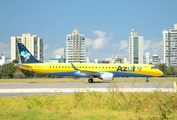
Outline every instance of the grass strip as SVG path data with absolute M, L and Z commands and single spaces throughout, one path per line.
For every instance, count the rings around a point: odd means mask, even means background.
M 115 91 L 110 91 L 109 93 L 87 92 L 85 93 L 77 91 L 73 94 L 63 94 L 47 95 L 43 95 L 25 96 L 25 95 L 18 97 L 0 97 L 0 119 L 3 120 L 11 119 L 16 120 L 29 120 L 33 119 L 42 120 L 46 120 L 50 119 L 52 120 L 57 119 L 68 120 L 66 119 L 79 120 L 96 120 L 100 119 L 105 120 L 112 119 L 110 120 L 135 119 L 150 119 L 154 120 L 167 119 L 175 119 L 177 114 L 177 93 L 164 93 L 160 92 L 148 93 L 126 93 Z

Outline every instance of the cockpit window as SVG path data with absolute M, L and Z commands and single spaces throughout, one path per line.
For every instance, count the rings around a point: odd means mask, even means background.
M 151 69 L 156 69 L 156 66 L 151 66 Z

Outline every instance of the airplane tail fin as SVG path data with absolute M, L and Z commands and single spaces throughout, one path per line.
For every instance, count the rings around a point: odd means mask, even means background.
M 21 63 L 42 63 L 42 62 L 36 59 L 28 50 L 22 43 L 17 43 L 17 45 L 19 52 L 19 57 L 21 61 Z

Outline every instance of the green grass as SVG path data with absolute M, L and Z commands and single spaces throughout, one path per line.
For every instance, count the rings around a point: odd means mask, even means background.
M 87 82 L 88 80 L 88 78 L 79 78 L 75 79 L 71 78 L 36 78 L 32 79 L 0 79 L 0 83 L 3 82 Z M 128 78 L 124 78 L 120 77 L 118 78 L 114 78 L 114 80 L 112 81 L 103 81 L 96 78 L 93 80 L 96 82 L 145 82 L 146 78 L 132 78 L 134 77 L 130 78 L 132 77 Z M 161 77 L 151 77 L 153 78 L 149 78 L 150 82 L 174 82 L 172 81 L 177 80 L 177 78 L 173 77 L 167 77 L 169 78 Z
M 60 120 L 58 119 L 66 120 L 70 119 L 71 120 L 101 120 L 99 119 L 106 120 L 129 120 L 133 119 L 142 120 L 144 119 L 149 120 L 153 120 L 176 119 L 177 111 L 177 93 L 163 93 L 159 92 L 151 93 L 125 93 L 114 91 L 110 91 L 109 93 L 105 93 L 89 92 L 85 93 L 81 92 L 76 92 L 73 94 L 66 94 L 44 95 L 27 96 L 13 97 L 0 97 L 0 119 L 3 120 Z

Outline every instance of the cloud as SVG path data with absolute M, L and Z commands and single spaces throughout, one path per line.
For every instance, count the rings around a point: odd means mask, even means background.
M 144 42 L 143 47 L 144 51 L 148 50 L 152 43 L 150 40 L 144 40 Z
M 112 34 L 110 34 L 107 36 L 106 37 L 106 33 L 98 30 L 94 30 L 96 31 L 92 31 L 94 32 L 92 33 L 98 37 L 94 40 L 89 38 L 86 38 L 86 46 L 89 47 L 93 47 L 95 49 L 99 49 L 108 45 L 111 38 L 112 38 Z
M 127 40 L 121 40 L 117 42 L 111 41 L 113 39 L 109 39 L 106 35 L 106 33 L 100 31 L 98 32 L 99 31 L 93 33 L 99 37 L 93 40 L 89 38 L 87 38 L 86 43 L 88 47 L 89 45 L 88 54 L 92 60 L 96 59 L 103 60 L 108 57 L 113 57 L 114 59 L 117 54 L 120 58 L 128 58 L 129 52 L 129 41 Z M 162 41 L 160 40 L 155 40 L 151 39 L 149 40 L 144 40 L 143 46 L 144 51 L 143 51 L 145 56 L 145 52 L 149 52 L 150 53 L 150 57 L 154 54 L 158 54 L 160 57 L 162 53 Z M 96 45 L 100 45 L 99 47 Z
M 119 50 L 123 50 L 128 49 L 129 46 L 128 41 L 129 40 L 121 40 L 119 45 L 118 46 Z
M 157 55 L 162 56 L 162 40 L 156 40 L 152 39 L 150 40 L 144 40 L 144 52 L 149 52 L 150 54 L 151 57 L 153 54 L 159 54 Z
M 47 44 L 44 44 L 44 51 L 49 48 L 51 47 Z
M 53 53 L 53 56 L 59 55 L 64 56 L 64 48 L 62 46 L 61 48 L 55 49 Z
M 93 41 L 93 40 L 89 38 L 85 38 L 85 43 L 87 48 L 88 47 L 92 46 L 94 42 Z
M 100 38 L 104 38 L 106 34 L 107 33 L 97 30 L 96 30 L 92 32 Z
M 43 48 L 44 52 L 43 56 L 44 54 L 44 59 L 47 61 L 51 56 L 52 48 L 51 50 L 50 45 L 46 44 L 44 44 L 44 50 Z
M 0 42 L 0 54 L 4 54 L 9 57 L 10 57 L 10 46 L 11 45 Z
M 86 38 L 86 45 L 88 49 L 88 56 L 90 56 L 92 60 L 95 59 L 104 60 L 106 58 L 111 57 L 115 58 L 116 55 L 119 55 L 121 57 L 127 57 L 128 55 L 128 44 L 129 46 L 128 40 L 120 40 L 119 43 L 115 43 L 113 39 L 114 37 L 115 36 L 111 33 L 107 34 L 106 32 L 101 32 L 103 31 L 95 30 L 97 31 L 92 31 L 94 32 L 92 33 L 98 37 L 94 39 L 94 40 L 90 38 Z
M 0 51 L 4 50 L 5 49 L 10 45 L 3 43 L 0 42 Z

